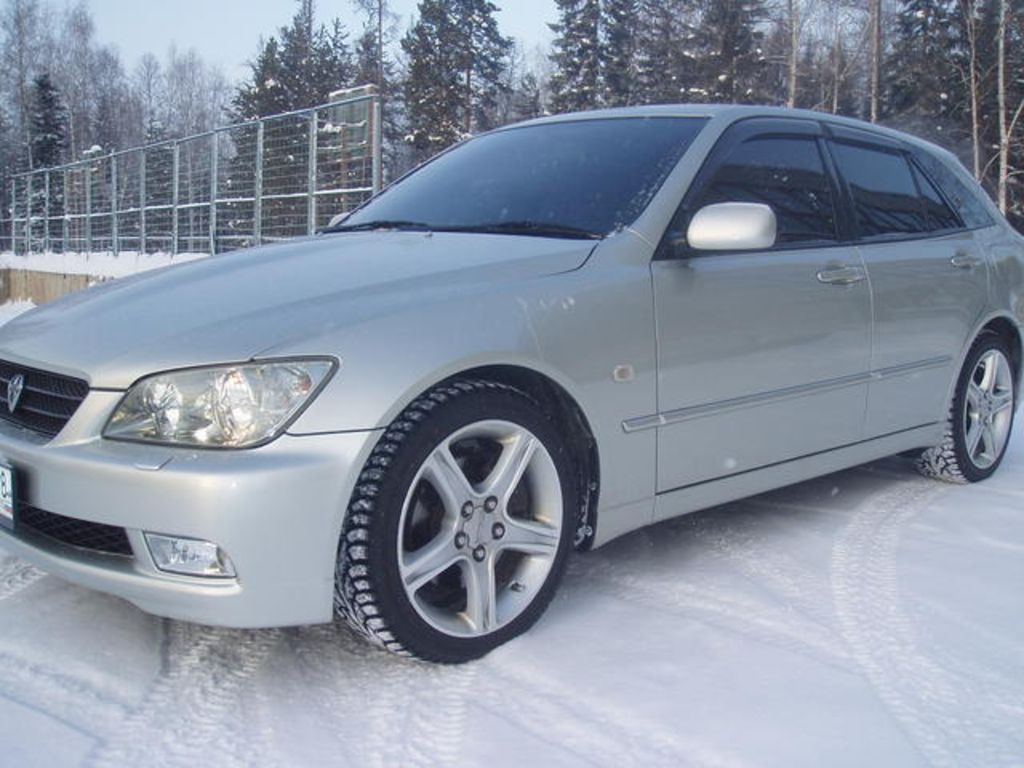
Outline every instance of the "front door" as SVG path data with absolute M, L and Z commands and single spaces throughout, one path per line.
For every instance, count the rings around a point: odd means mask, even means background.
M 688 194 L 652 266 L 658 341 L 658 492 L 663 493 L 850 444 L 862 439 L 870 365 L 871 296 L 858 248 L 847 242 L 837 212 L 838 191 L 828 167 L 818 124 L 814 121 L 766 119 L 743 121 L 729 130 L 715 149 Z M 779 222 L 776 247 L 760 252 L 697 252 L 671 243 L 679 239 L 693 213 L 705 205 L 722 202 L 756 202 L 771 205 Z

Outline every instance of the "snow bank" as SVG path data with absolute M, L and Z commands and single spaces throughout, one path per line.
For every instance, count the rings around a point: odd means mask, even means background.
M 0 305 L 0 325 L 5 323 L 24 312 L 35 307 L 35 304 L 31 301 L 14 301 Z
M 109 252 L 85 253 L 63 253 L 49 252 L 20 255 L 9 252 L 0 252 L 0 270 L 5 268 L 62 274 L 85 275 L 108 278 L 116 278 L 206 257 L 206 253 L 181 253 L 174 255 L 167 253 L 142 253 L 131 251 L 122 251 L 116 256 Z

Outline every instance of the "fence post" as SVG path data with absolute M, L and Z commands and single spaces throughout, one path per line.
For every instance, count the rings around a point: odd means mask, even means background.
M 10 225 L 11 247 L 11 252 L 17 254 L 17 189 L 16 180 L 12 178 L 11 183 L 10 210 Z
M 382 186 L 382 151 L 383 141 L 382 108 L 380 98 L 376 97 L 373 102 L 372 114 L 373 118 L 373 135 L 372 140 L 373 144 L 372 167 L 372 194 L 380 193 Z
M 69 192 L 70 170 L 66 168 L 63 172 L 63 195 L 62 236 L 62 253 L 67 253 L 69 248 L 70 238 L 70 223 L 68 205 L 69 207 Z
M 314 109 L 309 114 L 307 179 L 308 183 L 307 204 L 307 235 L 313 235 L 316 230 L 316 177 L 318 142 L 318 111 Z
M 173 145 L 172 170 L 172 240 L 171 253 L 175 256 L 178 252 L 178 245 L 179 223 L 178 219 L 179 191 L 179 184 L 180 146 L 176 140 Z
M 265 124 L 261 119 L 257 124 L 254 193 L 254 235 L 255 245 L 262 245 L 262 225 L 263 171 L 264 149 L 264 134 Z
M 111 249 L 116 258 L 119 254 L 119 227 L 118 204 L 118 164 L 116 155 L 112 155 L 110 159 L 110 167 L 111 181 L 110 185 L 111 193 Z
M 25 224 L 24 229 L 25 233 L 26 253 L 32 253 L 32 203 L 33 183 L 32 185 L 33 174 L 29 173 L 26 177 L 26 203 Z
M 44 219 L 43 248 L 44 252 L 50 251 L 50 216 L 51 212 L 50 205 L 51 186 L 49 169 L 44 172 Z
M 214 131 L 211 137 L 211 154 L 210 203 L 208 220 L 209 228 L 209 254 L 214 256 L 217 252 L 217 206 L 219 163 L 219 132 Z
M 147 202 L 146 177 L 146 152 L 143 148 L 139 153 L 140 158 L 139 165 L 139 251 L 140 255 L 145 255 L 147 246 L 146 219 Z
M 84 169 L 85 197 L 85 237 L 86 253 L 92 254 L 92 198 L 91 181 L 92 171 L 91 166 L 86 165 Z

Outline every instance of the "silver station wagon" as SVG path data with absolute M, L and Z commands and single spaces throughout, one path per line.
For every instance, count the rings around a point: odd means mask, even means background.
M 467 141 L 411 173 L 328 231 L 310 239 L 211 258 L 96 287 L 30 312 L 0 330 L 0 546 L 70 581 L 108 592 L 161 616 L 238 628 L 344 621 L 384 648 L 442 663 L 474 659 L 529 628 L 550 602 L 571 551 L 596 547 L 641 526 L 892 454 L 914 451 L 924 472 L 954 482 L 981 481 L 997 469 L 1011 433 L 1022 354 L 1024 244 L 952 155 L 913 137 L 850 120 L 776 108 L 683 106 L 616 110 L 556 117 L 505 128 Z

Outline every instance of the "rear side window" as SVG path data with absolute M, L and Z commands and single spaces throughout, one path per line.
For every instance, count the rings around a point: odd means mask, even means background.
M 949 207 L 930 180 L 912 162 L 912 168 L 922 199 L 926 223 L 930 231 L 942 231 L 955 230 L 961 228 L 961 223 L 959 218 L 953 210 Z
M 901 153 L 840 142 L 833 143 L 838 166 L 849 185 L 853 200 L 860 237 L 871 237 L 918 234 L 930 231 L 910 167 Z
M 972 189 L 960 176 L 944 162 L 930 153 L 922 150 L 914 150 L 914 158 L 928 176 L 935 182 L 946 198 L 954 207 L 967 228 L 974 229 L 990 226 L 993 222 L 985 204 L 979 197 L 983 193 L 977 185 Z
M 776 214 L 778 225 L 777 242 L 781 244 L 837 240 L 836 219 L 833 193 L 816 140 L 811 137 L 764 137 L 754 138 L 736 146 L 719 165 L 701 195 L 698 207 L 723 202 L 751 202 L 769 205 Z

